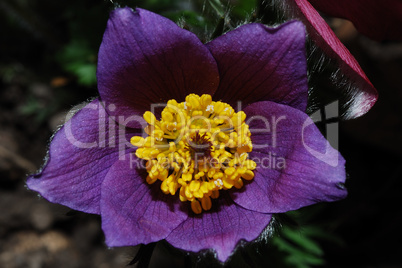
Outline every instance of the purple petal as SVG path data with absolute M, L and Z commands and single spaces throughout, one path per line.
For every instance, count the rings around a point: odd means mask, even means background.
M 215 250 L 217 258 L 224 263 L 233 251 L 237 243 L 241 240 L 251 241 L 257 238 L 268 224 L 271 218 L 270 214 L 259 213 L 244 209 L 236 205 L 224 191 L 219 198 L 213 201 L 212 210 L 207 212 L 203 212 L 199 215 L 191 215 L 166 238 L 169 243 L 178 248 L 189 251 L 197 252 L 201 250 L 211 248 Z
M 127 129 L 121 126 L 120 127 L 113 121 L 109 119 L 101 103 L 96 99 L 87 105 L 79 111 L 56 133 L 51 141 L 47 163 L 40 173 L 29 177 L 27 181 L 27 185 L 30 189 L 38 192 L 45 198 L 51 202 L 58 203 L 83 212 L 100 214 L 100 198 L 101 184 L 109 169 L 121 154 L 122 156 L 133 147 L 126 147 L 127 139 L 126 135 L 130 137 L 139 132 L 132 129 Z
M 248 106 L 244 111 L 247 115 L 250 128 L 252 134 L 253 150 L 249 155 L 257 164 L 254 179 L 240 191 L 231 192 L 232 198 L 238 204 L 248 209 L 266 213 L 279 213 L 293 210 L 322 201 L 334 201 L 344 198 L 348 192 L 339 185 L 345 182 L 345 161 L 337 150 L 332 148 L 308 116 L 302 112 L 287 106 L 271 102 L 260 102 Z
M 106 237 L 106 242 L 108 246 L 126 246 L 150 243 L 164 239 L 171 231 L 187 218 L 187 212 L 182 211 L 180 207 L 181 203 L 178 196 L 172 196 L 164 194 L 160 189 L 160 183 L 157 182 L 152 185 L 148 185 L 145 180 L 148 174 L 140 162 L 133 154 L 126 155 L 125 161 L 117 161 L 110 169 L 102 185 L 101 211 L 102 223 L 102 228 Z
M 194 34 L 179 27 L 172 21 L 148 11 L 140 9 L 134 11 L 129 8 L 115 9 L 111 14 L 99 52 L 98 67 L 97 75 L 99 92 L 102 100 L 116 105 L 116 110 L 107 112 L 111 115 L 116 115 L 128 117 L 135 115 L 141 115 L 146 111 L 151 109 L 150 104 L 166 103 L 168 99 L 175 99 L 180 102 L 190 93 L 203 94 L 203 93 L 214 94 L 219 82 L 219 76 L 216 63 L 209 51 Z M 126 125 L 132 127 L 138 127 L 140 122 L 130 121 Z
M 215 99 L 221 99 L 235 107 L 238 101 L 242 101 L 244 106 L 250 103 L 267 100 L 289 105 L 300 110 L 305 111 L 307 103 L 308 92 L 305 47 L 305 29 L 301 22 L 293 21 L 274 29 L 268 28 L 260 24 L 250 24 L 242 26 L 212 41 L 207 45 L 218 64 L 220 76 L 220 85 L 214 96 Z

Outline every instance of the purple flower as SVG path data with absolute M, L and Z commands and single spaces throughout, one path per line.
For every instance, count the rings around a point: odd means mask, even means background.
M 112 11 L 100 49 L 97 74 L 100 98 L 93 100 L 75 114 L 54 136 L 51 143 L 48 160 L 41 172 L 28 178 L 27 185 L 48 200 L 77 210 L 101 215 L 103 228 L 108 246 L 125 246 L 145 244 L 165 239 L 175 247 L 194 252 L 212 248 L 220 261 L 226 261 L 240 240 L 250 241 L 256 239 L 270 223 L 272 213 L 282 213 L 323 201 L 333 201 L 346 197 L 346 190 L 340 186 L 345 180 L 344 159 L 326 140 L 305 112 L 308 94 L 305 49 L 305 31 L 302 22 L 292 21 L 272 30 L 259 23 L 244 25 L 204 45 L 194 34 L 180 28 L 170 20 L 145 10 L 124 8 Z M 203 160 L 220 159 L 223 166 L 194 166 L 196 153 L 202 153 Z M 155 109 L 156 118 L 149 111 L 152 104 L 169 103 L 163 111 Z M 234 122 L 229 128 L 221 117 L 224 115 Z M 180 131 L 194 131 L 185 133 L 181 140 L 174 140 Z M 162 163 L 167 163 L 166 170 L 153 168 Z M 213 126 L 204 132 L 203 120 Z M 193 168 L 187 166 L 180 156 L 190 160 Z M 138 164 L 145 162 L 152 165 L 145 169 Z M 181 112 L 187 117 L 176 120 Z

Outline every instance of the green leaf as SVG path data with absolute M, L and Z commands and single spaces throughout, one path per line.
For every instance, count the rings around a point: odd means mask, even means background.
M 280 237 L 275 237 L 272 242 L 279 250 L 288 253 L 284 260 L 286 264 L 287 264 L 291 267 L 302 268 L 307 268 L 311 265 L 319 265 L 325 263 L 321 256 L 318 256 L 312 253 L 306 251 L 302 248 L 298 247 L 298 246 L 291 243 Z
M 321 256 L 323 255 L 323 252 L 319 245 L 313 240 L 303 233 L 303 230 L 296 230 L 285 227 L 282 231 L 283 235 L 284 236 L 299 246 L 305 251 L 316 255 Z

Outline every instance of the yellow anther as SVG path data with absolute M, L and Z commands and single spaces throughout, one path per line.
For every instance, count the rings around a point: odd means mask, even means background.
M 143 116 L 144 120 L 149 124 L 151 125 L 155 125 L 157 121 L 155 115 L 149 111 L 146 111 Z
M 201 199 L 201 197 L 202 199 L 204 195 L 202 191 L 200 190 L 197 191 L 193 193 L 195 198 Z
M 200 190 L 205 194 L 209 193 L 208 184 L 208 182 L 204 181 L 202 182 L 201 183 Z
M 216 117 L 215 119 L 214 117 L 213 123 L 217 125 L 223 124 L 225 121 L 225 119 L 224 118 Z
M 207 211 L 211 209 L 212 205 L 212 203 L 210 197 L 206 196 L 204 196 L 201 200 L 202 208 Z
M 156 157 L 158 161 L 158 162 L 162 163 L 166 162 L 166 156 L 164 152 L 160 153 L 156 156 Z
M 195 200 L 191 202 L 191 206 L 192 210 L 195 214 L 200 214 L 202 211 L 202 209 L 199 201 L 197 200 Z
M 236 127 L 241 126 L 244 121 L 246 117 L 246 114 L 242 111 L 239 112 L 233 115 L 232 119 L 231 117 L 231 122 L 234 127 Z
M 231 189 L 234 183 L 233 182 L 233 181 L 228 178 L 224 178 L 223 181 L 223 187 L 226 189 Z
M 159 166 L 155 165 L 153 166 L 152 166 L 151 170 L 149 172 L 150 175 L 155 175 L 155 176 L 159 173 L 158 168 L 158 167 Z
M 150 171 L 154 165 L 155 166 L 157 163 L 157 161 L 155 160 L 148 160 L 146 164 L 146 167 L 147 171 Z
M 241 123 L 242 121 L 243 123 L 246 118 L 246 115 L 243 111 L 239 111 L 237 114 L 237 115 L 240 119 Z
M 195 192 L 199 190 L 201 184 L 200 181 L 196 180 L 195 180 L 191 181 L 191 182 L 189 186 L 191 192 Z
M 217 188 L 216 183 L 215 185 L 215 180 L 211 181 L 210 180 L 207 184 L 208 190 L 211 191 Z
M 131 144 L 138 147 L 144 146 L 142 145 L 145 143 L 145 139 L 140 136 L 133 136 L 130 140 Z
M 254 172 L 250 170 L 247 170 L 243 175 L 242 173 L 241 177 L 247 180 L 252 180 L 254 177 Z
M 245 167 L 239 167 L 237 170 L 237 171 L 240 175 L 244 174 L 247 170 Z
M 135 154 L 138 158 L 142 158 L 143 160 L 143 151 L 146 149 L 144 148 L 140 148 L 136 150 Z
M 197 95 L 197 97 L 194 95 L 192 95 L 188 97 L 188 103 L 191 104 L 192 109 L 199 109 L 200 107 L 199 97 Z
M 219 114 L 223 111 L 224 107 L 224 104 L 223 103 L 218 101 L 219 102 L 215 102 L 214 108 L 214 112 L 217 114 Z
M 164 110 L 162 113 L 162 120 L 165 121 L 171 122 L 175 119 L 174 118 L 171 112 Z
M 239 177 L 240 179 L 240 176 L 236 170 L 231 176 L 227 176 L 227 178 L 233 181 L 236 181 Z
M 181 103 L 179 104 L 179 108 L 184 110 L 186 111 L 190 111 L 192 107 L 191 104 L 192 103 L 190 103 L 186 101 L 186 102 Z
M 211 95 L 207 94 L 203 94 L 200 99 L 201 105 L 204 107 L 206 107 L 212 103 L 212 99 Z
M 162 182 L 160 187 L 163 193 L 168 194 L 169 192 L 169 188 L 168 181 L 167 179 Z
M 241 178 L 240 178 L 236 180 L 235 179 L 234 184 L 235 188 L 240 189 L 243 187 L 243 182 Z
M 178 163 L 176 162 L 174 162 L 171 164 L 175 172 L 178 172 L 180 169 L 180 167 Z
M 219 197 L 219 191 L 217 190 L 213 191 L 212 190 L 211 198 L 215 199 Z
M 221 172 L 216 172 L 213 176 L 213 177 L 215 180 L 219 179 L 223 177 L 223 173 Z
M 190 173 L 185 173 L 182 175 L 182 179 L 185 181 L 191 181 L 192 179 L 192 174 Z
M 162 140 L 165 133 L 160 129 L 155 129 L 157 130 L 154 130 L 152 134 L 155 139 L 158 140 Z
M 225 170 L 225 174 L 229 176 L 231 176 L 236 171 L 234 167 L 230 167 L 226 169 Z
M 157 149 L 152 149 L 151 151 L 150 149 L 149 156 L 150 157 L 154 158 L 159 154 L 159 150 Z
M 167 102 L 167 107 L 166 105 L 167 110 L 171 112 L 172 113 L 177 113 L 178 111 L 178 107 L 177 109 L 178 104 L 176 100 L 172 99 Z
M 169 188 L 171 187 L 170 185 L 173 181 L 175 176 L 171 175 L 161 183 L 161 189 L 165 194 L 169 194 L 170 192 Z
M 247 153 L 244 153 L 240 154 L 240 162 L 242 163 L 246 160 L 248 159 L 248 154 Z
M 212 168 L 208 170 L 207 176 L 210 178 L 212 178 L 215 173 L 215 169 L 213 168 Z
M 143 146 L 146 147 L 148 147 L 149 148 L 154 146 L 155 144 L 155 137 L 149 136 L 146 139 L 145 137 L 145 142 Z
M 169 191 L 171 195 L 175 195 L 175 194 L 177 190 L 179 185 L 178 184 L 176 181 L 172 181 L 169 185 Z
M 187 198 L 185 194 L 185 190 L 186 186 L 182 186 L 180 189 L 179 193 L 179 197 L 182 202 L 183 202 L 187 201 Z
M 230 118 L 231 117 L 233 116 L 234 112 L 233 108 L 229 105 L 225 104 L 225 107 L 222 113 L 224 115 Z
M 159 174 L 157 178 L 162 181 L 166 179 L 168 175 L 168 171 L 167 169 L 163 169 L 163 170 L 159 172 Z
M 227 142 L 227 147 L 231 148 L 235 148 L 237 144 L 235 144 L 237 143 L 233 141 L 235 140 L 229 139 Z
M 176 144 L 174 142 L 170 142 L 169 145 L 169 151 L 171 152 L 175 152 L 176 150 Z
M 244 162 L 244 166 L 248 169 L 253 170 L 256 168 L 256 163 L 252 160 L 245 160 Z
M 250 142 L 249 144 L 243 145 L 242 146 L 237 148 L 237 153 L 240 154 L 247 152 L 251 152 L 252 150 L 252 145 Z
M 172 122 L 174 123 L 170 123 L 166 125 L 166 129 L 169 131 L 172 131 L 177 130 L 178 127 L 177 122 Z
M 158 179 L 156 178 L 152 178 L 151 176 L 147 176 L 146 181 L 148 184 L 152 184 Z
M 229 138 L 224 132 L 220 132 L 218 136 L 225 141 L 229 140 Z
M 155 128 L 155 127 L 151 125 L 147 125 L 144 130 L 147 135 L 151 135 Z
M 197 180 L 203 177 L 204 176 L 204 172 L 200 172 L 198 173 L 193 177 L 196 179 Z
M 185 187 L 185 191 L 184 191 L 186 198 L 191 200 L 192 198 L 193 200 L 193 195 L 190 190 L 188 185 L 186 186 Z

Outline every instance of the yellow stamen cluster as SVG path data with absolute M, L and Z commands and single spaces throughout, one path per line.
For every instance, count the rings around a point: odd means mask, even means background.
M 212 205 L 211 200 L 219 197 L 219 190 L 235 188 L 240 189 L 243 185 L 243 179 L 252 180 L 254 176 L 255 162 L 249 159 L 248 153 L 252 151 L 251 134 L 248 126 L 245 122 L 246 116 L 242 111 L 236 113 L 230 105 L 219 101 L 215 102 L 210 95 L 206 94 L 199 96 L 195 94 L 191 94 L 186 97 L 185 102 L 179 103 L 175 100 L 169 100 L 161 115 L 161 119 L 157 120 L 154 114 L 148 111 L 143 116 L 148 125 L 144 131 L 149 135 L 145 138 L 137 136 L 131 137 L 131 143 L 138 148 L 135 153 L 138 158 L 147 160 L 146 166 L 148 173 L 146 181 L 149 185 L 158 180 L 162 181 L 160 188 L 166 194 L 175 195 L 178 190 L 180 201 L 190 201 L 193 212 L 199 214 L 204 210 L 210 210 Z

